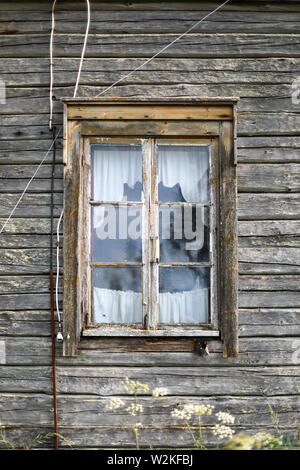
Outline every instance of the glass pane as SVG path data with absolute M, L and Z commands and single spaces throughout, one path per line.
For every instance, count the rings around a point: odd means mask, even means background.
M 91 255 L 93 263 L 110 262 L 122 263 L 125 262 L 142 262 L 142 240 L 141 236 L 142 224 L 142 206 L 136 206 L 100 205 L 92 208 L 92 223 L 91 246 Z
M 141 201 L 142 183 L 142 150 L 140 145 L 94 144 L 92 148 L 93 175 L 92 180 L 92 198 L 97 201 L 109 202 L 126 201 Z
M 200 202 L 205 203 L 209 201 L 209 146 L 175 145 L 160 145 L 158 148 L 159 172 L 159 185 L 158 189 L 159 201 L 164 202 Z
M 159 271 L 159 298 L 160 324 L 191 324 L 208 323 L 209 315 L 209 303 L 210 269 L 197 267 L 161 267 Z
M 135 267 L 92 267 L 93 305 L 93 323 L 119 324 L 134 324 L 142 322 L 142 283 L 141 268 Z
M 209 208 L 201 205 L 195 205 L 191 206 L 186 205 L 182 206 L 170 205 L 160 205 L 159 215 L 160 257 L 161 262 L 209 262 L 209 254 L 210 250 L 209 245 L 210 236 L 209 217 Z

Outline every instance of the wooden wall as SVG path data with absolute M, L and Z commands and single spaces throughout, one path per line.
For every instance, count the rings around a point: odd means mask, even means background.
M 127 376 L 151 385 L 169 387 L 169 397 L 154 400 L 145 394 L 142 439 L 144 446 L 186 446 L 191 443 L 188 434 L 179 429 L 169 412 L 178 402 L 209 403 L 235 414 L 238 430 L 254 431 L 272 429 L 268 403 L 278 412 L 280 427 L 289 435 L 295 437 L 299 410 L 300 318 L 300 107 L 291 101 L 292 82 L 300 76 L 300 1 L 232 1 L 232 2 L 146 67 L 109 92 L 108 96 L 172 97 L 177 96 L 241 96 L 238 117 L 239 258 L 240 264 L 240 356 L 235 359 L 223 359 L 219 341 L 210 342 L 210 356 L 201 357 L 195 353 L 193 340 L 83 340 L 79 358 L 63 358 L 58 347 L 57 354 L 59 432 L 69 440 L 75 448 L 129 447 L 133 445 L 133 435 L 126 426 L 127 418 L 105 410 L 104 405 L 113 396 L 122 394 L 121 380 Z M 51 370 L 49 270 L 50 192 L 51 159 L 50 155 L 0 238 L 0 422 L 7 426 L 7 437 L 19 446 L 27 444 L 39 433 L 51 432 L 53 428 Z M 28 1 L 0 3 L 0 77 L 6 84 L 7 102 L 0 107 L 0 227 L 4 223 L 26 184 L 51 143 L 51 134 L 48 129 L 49 107 L 49 44 L 52 1 Z M 92 22 L 78 96 L 94 96 L 121 76 L 134 68 L 219 4 L 211 1 L 94 2 L 92 6 Z M 62 125 L 62 106 L 58 99 L 73 94 L 85 30 L 85 1 L 58 1 L 56 11 L 55 60 L 54 123 Z M 56 221 L 61 209 L 63 188 L 61 142 L 55 179 L 54 209 Z M 52 441 L 47 441 L 43 446 L 52 446 Z

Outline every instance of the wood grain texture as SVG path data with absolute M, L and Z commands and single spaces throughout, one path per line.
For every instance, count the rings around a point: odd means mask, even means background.
M 170 387 L 170 395 L 152 402 L 150 396 L 143 396 L 145 428 L 141 431 L 142 445 L 176 448 L 192 446 L 189 436 L 170 416 L 171 408 L 179 402 L 212 403 L 217 411 L 228 411 L 236 417 L 236 430 L 248 432 L 273 431 L 267 401 L 277 411 L 282 432 L 295 439 L 298 416 L 300 308 L 299 304 L 300 236 L 299 166 L 300 161 L 299 106 L 291 102 L 292 82 L 300 77 L 299 33 L 300 1 L 232 0 L 225 8 L 213 15 L 191 34 L 107 94 L 114 97 L 150 98 L 239 96 L 238 125 L 238 153 L 239 317 L 240 357 L 224 358 L 220 340 L 209 340 L 210 356 L 202 357 L 195 353 L 194 338 L 130 338 L 84 338 L 80 343 L 79 357 L 62 357 L 61 347 L 57 344 L 59 431 L 77 448 L 135 448 L 125 413 L 115 414 L 104 409 L 108 399 L 121 393 L 120 381 L 127 375 L 153 385 Z M 0 404 L 1 422 L 8 426 L 7 436 L 20 447 L 28 445 L 37 434 L 53 431 L 52 416 L 50 300 L 48 280 L 50 219 L 50 154 L 49 161 L 42 168 L 0 239 L 0 340 L 5 342 L 6 364 L 0 367 L 1 397 Z M 0 76 L 6 84 L 7 102 L 0 109 L 0 228 L 5 221 L 34 170 L 52 143 L 48 127 L 49 107 L 49 49 L 50 17 L 49 0 L 0 2 Z M 212 1 L 132 2 L 120 1 L 104 2 L 93 0 L 91 31 L 80 81 L 79 95 L 89 97 L 99 93 L 116 80 L 133 69 L 221 2 Z M 54 72 L 54 123 L 59 126 L 63 123 L 61 97 L 73 95 L 83 41 L 86 13 L 86 2 L 62 1 L 57 3 Z M 54 200 L 55 228 L 62 206 L 62 139 L 59 138 Z M 45 441 L 42 447 L 51 448 L 53 442 Z

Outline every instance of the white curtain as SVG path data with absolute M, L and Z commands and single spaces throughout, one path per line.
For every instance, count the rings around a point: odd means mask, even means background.
M 94 287 L 94 323 L 115 323 L 119 324 L 138 323 L 142 323 L 142 295 L 143 294 L 131 291 L 120 291 L 100 288 Z
M 172 187 L 179 183 L 180 185 L 182 194 L 186 202 L 200 202 L 204 203 L 209 201 L 209 147 L 203 146 L 175 146 L 161 145 L 159 148 L 159 180 L 165 186 Z
M 112 323 L 122 324 L 141 323 L 142 319 L 142 294 L 131 291 L 118 291 L 94 287 L 94 319 L 95 323 Z M 165 324 L 192 323 L 208 323 L 208 288 L 199 288 L 195 290 L 170 293 L 159 293 L 160 323 Z
M 141 147 L 128 145 L 124 146 L 110 145 L 100 145 L 95 147 L 94 152 L 94 176 L 93 180 L 94 192 L 94 200 L 116 202 L 123 200 L 124 184 L 127 183 L 130 188 L 133 188 L 137 182 L 142 182 L 142 158 Z

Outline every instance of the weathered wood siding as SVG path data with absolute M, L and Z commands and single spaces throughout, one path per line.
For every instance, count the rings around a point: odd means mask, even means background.
M 240 356 L 234 359 L 224 359 L 219 341 L 209 343 L 210 355 L 202 357 L 194 353 L 194 340 L 130 339 L 83 339 L 79 358 L 63 358 L 59 346 L 57 352 L 59 430 L 76 448 L 133 446 L 132 432 L 126 426 L 126 419 L 103 408 L 109 397 L 123 393 L 119 380 L 127 376 L 155 386 L 168 386 L 170 397 L 153 400 L 148 395 L 143 398 L 145 409 L 142 439 L 144 446 L 186 446 L 191 444 L 188 434 L 179 430 L 169 412 L 180 401 L 213 403 L 217 410 L 228 410 L 236 416 L 238 430 L 254 431 L 273 428 L 268 403 L 278 412 L 280 427 L 292 437 L 299 422 L 300 357 L 300 243 L 300 106 L 291 103 L 292 82 L 300 77 L 300 5 L 298 1 L 249 1 L 231 3 L 155 60 L 109 92 L 108 96 L 172 97 L 177 96 L 241 96 L 238 119 L 239 257 L 240 281 L 239 310 L 240 332 Z M 35 435 L 53 430 L 51 368 L 49 269 L 50 194 L 51 157 L 50 155 L 0 238 L 0 422 L 8 427 L 7 436 L 19 446 L 28 444 Z M 48 129 L 49 97 L 49 43 L 52 1 L 28 1 L 0 3 L 0 78 L 5 81 L 7 100 L 0 108 L 0 221 L 1 227 L 51 142 L 51 134 Z M 217 6 L 217 2 L 97 2 L 92 1 L 92 22 L 78 96 L 94 96 L 121 76 L 137 66 L 200 18 Z M 85 2 L 62 2 L 57 2 L 55 49 L 55 98 L 73 95 L 85 29 Z M 60 139 L 55 181 L 54 210 L 56 221 L 62 206 L 62 156 Z M 62 125 L 62 105 L 58 100 L 54 102 L 54 124 Z

